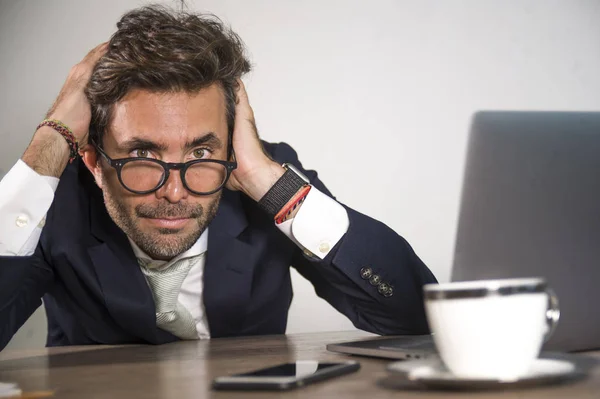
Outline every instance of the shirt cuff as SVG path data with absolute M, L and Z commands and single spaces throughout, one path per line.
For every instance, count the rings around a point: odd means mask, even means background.
M 277 225 L 280 230 L 300 247 L 310 257 L 317 257 L 323 260 L 327 255 L 335 246 L 347 231 L 349 227 L 349 219 L 346 209 L 336 201 L 319 191 L 313 186 L 303 202 L 294 218 Z
M 17 162 L 0 182 L 0 219 L 2 223 L 0 227 L 0 255 L 27 256 L 34 254 L 45 220 L 46 214 L 51 205 L 54 198 L 54 193 L 58 185 L 59 179 L 47 176 L 41 176 L 21 160 Z

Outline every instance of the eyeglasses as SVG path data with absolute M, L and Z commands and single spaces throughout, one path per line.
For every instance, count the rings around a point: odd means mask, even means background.
M 231 174 L 238 166 L 232 149 L 234 161 L 227 161 L 207 159 L 194 160 L 183 163 L 169 163 L 150 158 L 131 158 L 111 159 L 96 143 L 92 143 L 98 151 L 117 172 L 118 178 L 123 187 L 134 194 L 146 194 L 154 192 L 161 188 L 167 181 L 171 170 L 179 170 L 184 187 L 190 192 L 197 195 L 209 195 L 223 189 Z

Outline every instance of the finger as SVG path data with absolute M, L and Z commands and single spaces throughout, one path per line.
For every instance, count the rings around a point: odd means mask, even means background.
M 94 54 L 99 52 L 104 53 L 108 48 L 109 42 L 107 41 L 98 45 L 92 49 L 89 53 L 90 54 Z
M 75 65 L 72 70 L 72 73 L 76 81 L 84 85 L 88 82 L 94 68 L 102 56 L 105 55 L 108 49 L 108 41 L 97 46 L 88 53 L 83 59 L 80 63 Z
M 105 55 L 108 49 L 108 42 L 104 42 L 93 49 L 86 55 L 82 61 L 83 62 L 91 65 L 95 65 L 102 56 Z
M 238 86 L 236 94 L 237 99 L 236 108 L 236 119 L 243 120 L 248 120 L 253 121 L 254 119 L 253 111 L 250 105 L 247 93 L 244 84 L 241 79 L 237 78 Z

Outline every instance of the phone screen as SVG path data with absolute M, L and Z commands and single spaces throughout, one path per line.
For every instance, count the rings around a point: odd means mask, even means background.
M 289 363 L 241 374 L 237 374 L 236 376 L 243 377 L 305 377 L 328 368 L 334 367 L 339 365 L 339 363 L 322 362 L 314 361 L 298 361 L 294 363 Z

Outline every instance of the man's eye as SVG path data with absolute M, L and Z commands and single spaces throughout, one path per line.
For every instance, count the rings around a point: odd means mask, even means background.
M 143 158 L 147 158 L 149 154 L 148 150 L 142 149 L 137 149 L 139 150 L 135 150 L 135 156 L 138 157 Z
M 198 159 L 202 159 L 208 156 L 209 155 L 209 151 L 206 149 L 201 148 L 199 149 L 195 149 L 193 152 L 193 156 Z

